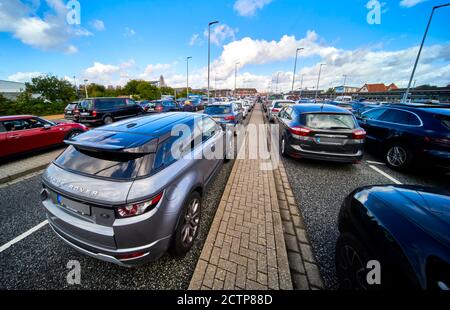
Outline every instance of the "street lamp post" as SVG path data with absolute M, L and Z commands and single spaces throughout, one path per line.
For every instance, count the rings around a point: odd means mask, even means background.
M 86 98 L 88 98 L 88 94 L 87 85 L 88 80 L 86 79 L 84 80 L 85 86 L 84 84 L 85 88 L 85 92 Z
M 345 86 L 347 79 L 348 75 L 343 75 L 344 79 L 343 89 L 342 96 L 346 95 L 345 94 L 345 92 L 346 86 Z
M 235 64 L 235 84 L 234 95 L 236 98 L 237 90 L 237 71 L 238 65 L 241 63 L 237 62 Z
M 450 6 L 450 3 L 449 3 L 433 7 L 423 38 L 417 55 L 413 69 L 411 75 L 406 92 L 403 97 L 402 102 L 402 103 L 406 103 L 412 83 L 421 53 L 430 27 L 435 10 L 439 9 L 440 8 Z
M 187 99 L 189 99 L 189 60 L 193 58 L 190 56 L 186 58 L 187 66 L 187 77 L 186 92 L 187 90 L 186 95 Z
M 213 21 L 208 24 L 208 105 L 210 102 L 210 38 L 211 26 L 220 22 L 217 21 Z
M 320 64 L 320 66 L 318 78 L 316 90 L 315 97 L 315 103 L 317 100 L 319 88 L 320 80 L 321 75 L 322 67 L 326 65 L 327 64 Z
M 304 74 L 302 74 L 301 79 L 300 94 L 300 100 L 302 98 L 303 84 L 304 78 Z
M 294 90 L 295 83 L 296 69 L 297 65 L 298 53 L 300 50 L 304 50 L 304 48 L 297 48 L 296 53 L 294 68 L 293 74 L 292 89 L 292 93 Z

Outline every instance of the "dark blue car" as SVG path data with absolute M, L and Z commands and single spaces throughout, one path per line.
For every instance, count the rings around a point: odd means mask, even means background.
M 176 102 L 169 100 L 159 100 L 155 101 L 151 101 L 146 103 L 146 108 L 147 106 L 146 112 L 151 113 L 159 113 L 174 112 L 181 111 L 180 107 L 176 104 Z
M 367 133 L 367 144 L 373 146 L 374 149 L 381 150 L 387 164 L 392 168 L 400 170 L 406 170 L 411 167 L 414 163 L 429 164 L 437 166 L 446 170 L 450 169 L 450 106 L 409 105 L 403 104 L 398 104 L 379 107 L 369 110 L 358 117 L 359 124 Z
M 243 116 L 242 112 L 236 104 L 232 103 L 223 103 L 221 104 L 214 104 L 206 106 L 204 113 L 210 116 L 217 122 L 224 126 L 227 125 L 231 125 L 235 126 L 243 121 Z
M 280 151 L 283 156 L 289 156 L 297 158 L 304 158 L 330 161 L 346 163 L 358 163 L 364 155 L 365 133 L 359 126 L 355 118 L 351 112 L 343 108 L 331 105 L 323 104 L 300 104 L 302 105 L 285 106 L 278 114 L 275 118 L 275 123 L 279 125 L 280 140 Z
M 359 290 L 388 289 L 402 290 L 409 289 L 446 290 L 450 289 L 450 191 L 410 186 L 372 186 L 357 189 L 344 200 L 340 211 L 338 224 L 340 235 L 336 245 L 336 269 L 341 289 Z M 379 283 L 372 282 L 376 277 L 369 276 L 370 284 L 367 280 L 370 271 L 375 271 L 376 267 L 379 272 Z

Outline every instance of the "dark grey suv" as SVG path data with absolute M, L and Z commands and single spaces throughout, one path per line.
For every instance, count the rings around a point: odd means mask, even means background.
M 96 129 L 65 142 L 70 145 L 44 172 L 41 197 L 51 226 L 58 236 L 79 251 L 99 259 L 125 266 L 133 266 L 159 258 L 170 248 L 176 256 L 182 256 L 191 248 L 199 230 L 202 198 L 206 188 L 225 159 L 231 157 L 232 143 L 230 131 L 224 131 L 220 125 L 206 115 L 187 113 L 168 113 L 130 119 Z

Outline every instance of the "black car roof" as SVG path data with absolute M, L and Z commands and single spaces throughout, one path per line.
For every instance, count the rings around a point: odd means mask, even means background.
M 292 107 L 296 112 L 303 113 L 332 113 L 347 114 L 351 115 L 352 113 L 348 110 L 334 105 L 326 104 L 297 104 L 292 106 Z

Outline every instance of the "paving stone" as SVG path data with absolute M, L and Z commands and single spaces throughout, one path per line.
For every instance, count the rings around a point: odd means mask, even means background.
M 302 257 L 300 253 L 292 252 L 288 252 L 289 265 L 292 271 L 293 270 L 298 273 L 305 274 L 306 272 L 303 263 Z
M 307 262 L 305 262 L 305 267 L 309 282 L 312 286 L 317 286 L 315 287 L 321 288 L 323 287 L 323 283 L 321 278 L 319 270 L 316 264 L 312 264 Z

